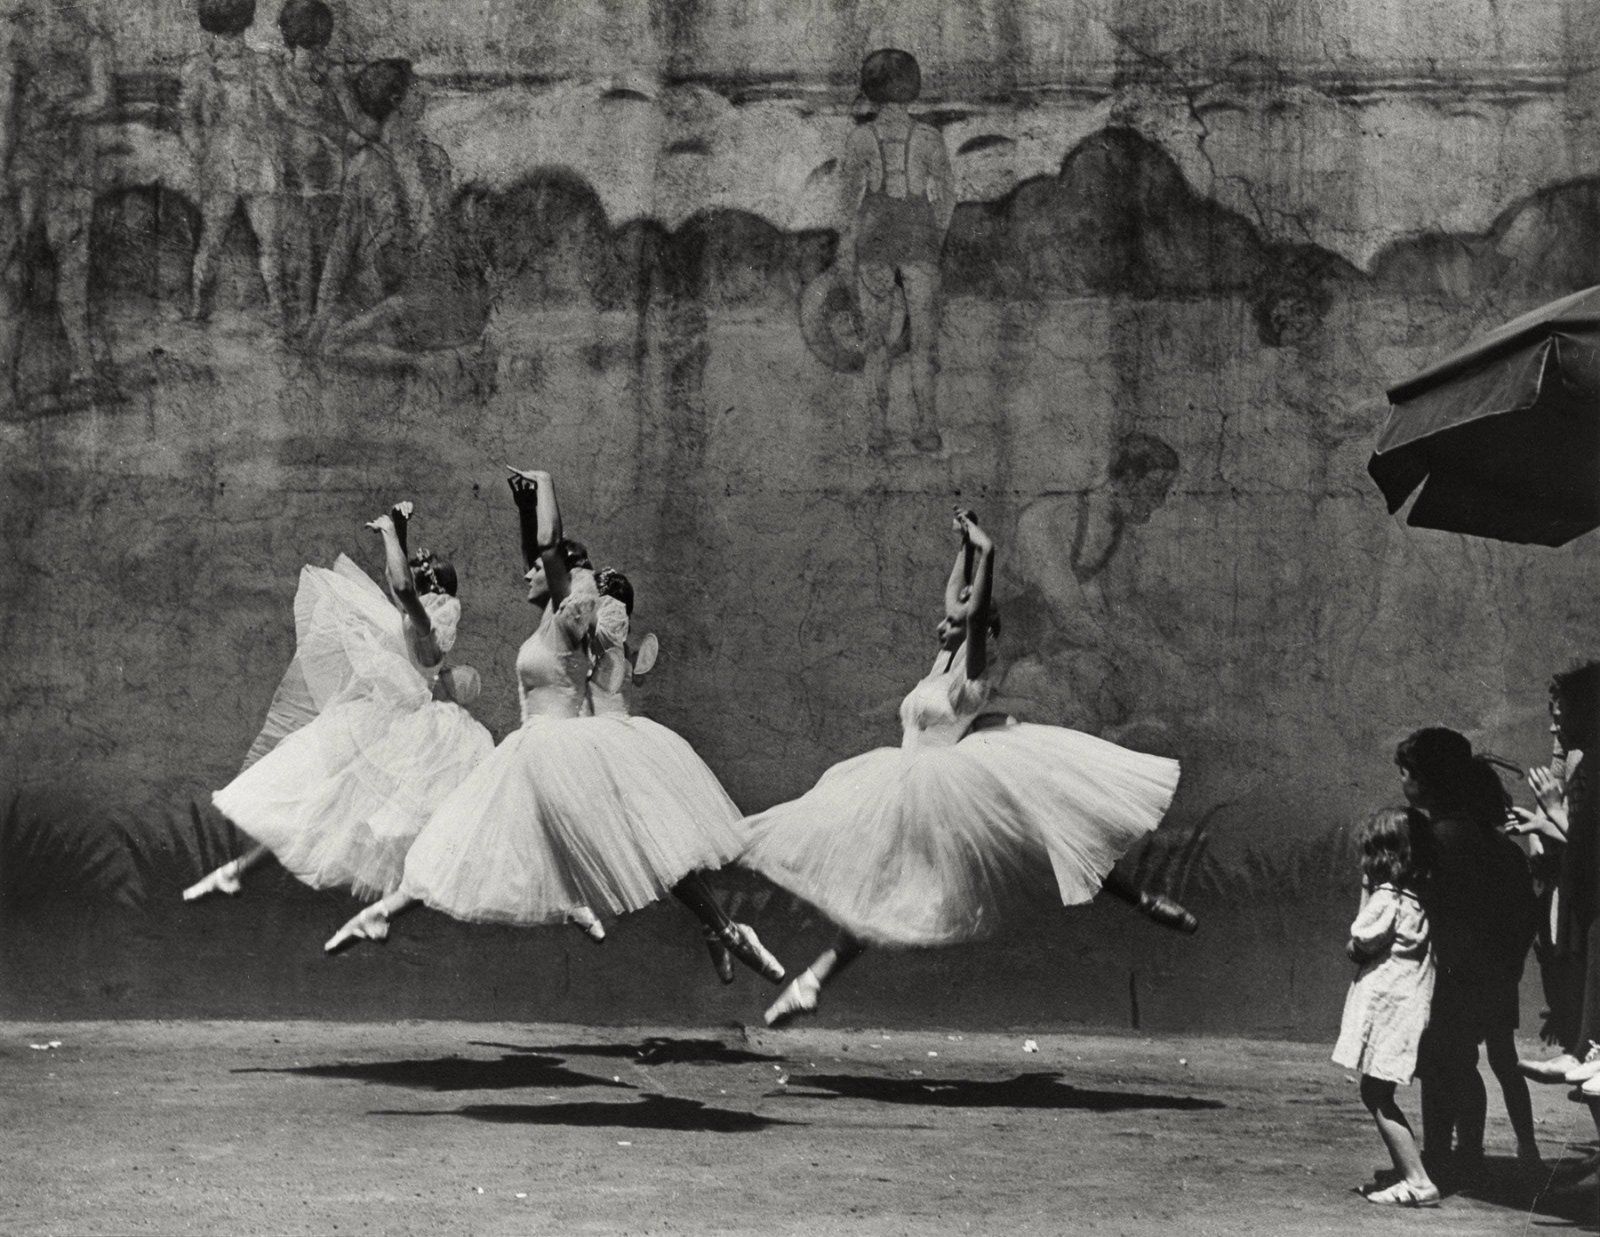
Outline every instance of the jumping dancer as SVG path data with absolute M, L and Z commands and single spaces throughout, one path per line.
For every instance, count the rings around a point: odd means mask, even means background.
M 447 668 L 444 658 L 455 641 L 460 612 L 454 567 L 425 550 L 408 560 L 405 535 L 413 506 L 407 501 L 366 526 L 384 539 L 387 595 L 353 562 L 341 554 L 333 570 L 305 566 L 295 600 L 297 651 L 239 776 L 212 797 L 216 807 L 258 845 L 183 891 L 187 901 L 215 892 L 239 893 L 241 875 L 271 851 L 292 874 L 313 887 L 349 886 L 359 897 L 382 895 L 397 887 L 408 848 L 436 805 L 494 748 L 489 732 L 458 704 L 477 698 L 479 679 L 470 667 Z
M 400 890 L 352 918 L 327 944 L 329 951 L 352 939 L 383 939 L 391 916 L 418 900 L 462 920 L 538 925 L 594 914 L 616 915 L 643 908 L 670 891 L 701 920 L 735 958 L 776 983 L 784 970 L 747 926 L 734 923 L 722 912 L 699 874 L 735 858 L 743 846 L 737 810 L 712 773 L 678 735 L 646 719 L 585 715 L 599 592 L 577 546 L 566 540 L 552 482 L 547 473 L 512 470 L 510 481 L 520 515 L 529 601 L 544 608 L 542 621 L 516 657 L 523 724 L 440 805 L 408 854 Z
M 939 657 L 901 704 L 902 747 L 876 749 L 832 767 L 803 797 L 751 818 L 752 843 L 740 862 L 823 910 L 841 929 L 835 943 L 788 985 L 765 1015 L 771 1026 L 816 1009 L 821 987 L 871 944 L 908 947 L 945 945 L 989 936 L 1017 911 L 1050 903 L 1081 904 L 1104 888 L 1167 926 L 1192 932 L 1194 918 L 1167 897 L 1142 893 L 1111 873 L 1118 858 L 1159 823 L 1179 782 L 1177 761 L 1131 751 L 1065 728 L 1012 722 L 973 728 L 988 699 L 988 640 L 999 626 L 990 606 L 994 546 L 971 512 L 958 512 L 955 524 L 963 539 L 946 590 L 945 618 L 938 627 Z

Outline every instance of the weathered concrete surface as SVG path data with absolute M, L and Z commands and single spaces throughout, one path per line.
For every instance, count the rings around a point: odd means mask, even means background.
M 1353 1192 L 1386 1157 L 1352 1084 L 1319 1047 L 1213 1039 L 1035 1035 L 1038 1052 L 1024 1052 L 1024 1036 L 815 1030 L 748 1035 L 645 1026 L 611 1030 L 505 1023 L 309 1024 L 303 1023 L 0 1023 L 0 1091 L 14 1148 L 0 1168 L 0 1222 L 9 1233 L 532 1233 L 855 1234 L 1038 1233 L 1351 1234 L 1379 1221 Z M 1518 1180 L 1502 1115 L 1491 1109 L 1486 1170 L 1436 1212 L 1384 1214 L 1385 1231 L 1487 1236 L 1593 1218 L 1593 1196 L 1544 1190 L 1544 1176 Z M 1535 1095 L 1540 1147 L 1552 1166 L 1594 1133 L 1585 1113 L 1545 1087 Z

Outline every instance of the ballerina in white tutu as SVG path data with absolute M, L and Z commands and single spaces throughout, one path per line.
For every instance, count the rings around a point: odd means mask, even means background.
M 990 603 L 994 546 L 971 512 L 956 513 L 962 545 L 948 582 L 936 664 L 901 702 L 902 747 L 880 748 L 834 766 L 804 796 L 749 818 L 750 845 L 739 861 L 822 910 L 841 928 L 835 943 L 789 984 L 765 1015 L 771 1026 L 816 1009 L 821 988 L 871 944 L 906 947 L 938 946 L 987 937 L 1019 912 L 1088 902 L 1104 888 L 1168 927 L 1193 932 L 1195 919 L 1170 899 L 1138 890 L 1113 872 L 1118 858 L 1160 823 L 1177 787 L 1180 766 L 1172 759 L 1133 752 L 1085 733 L 983 714 L 991 687 L 985 677 L 988 641 L 998 628 Z
M 187 901 L 216 892 L 239 893 L 242 875 L 270 852 L 301 881 L 318 888 L 347 886 L 363 898 L 388 893 L 398 885 L 408 847 L 440 801 L 494 748 L 490 733 L 461 706 L 477 697 L 480 680 L 470 667 L 448 667 L 444 659 L 455 641 L 460 612 L 454 568 L 425 550 L 408 560 L 405 540 L 412 504 L 402 503 L 366 526 L 384 539 L 387 594 L 343 554 L 332 569 L 304 567 L 295 599 L 297 650 L 239 776 L 212 797 L 217 808 L 258 845 L 183 891 Z
M 417 900 L 461 920 L 537 925 L 638 910 L 670 892 L 700 918 L 732 956 L 776 983 L 784 970 L 747 926 L 734 923 L 721 911 L 699 873 L 734 859 L 743 848 L 740 815 L 713 774 L 677 734 L 651 721 L 589 710 L 591 659 L 600 595 L 580 549 L 564 538 L 554 487 L 547 473 L 512 470 L 511 486 L 519 508 L 529 601 L 544 608 L 542 621 L 516 657 L 523 722 L 439 807 L 410 850 L 399 890 L 351 919 L 327 944 L 329 951 L 353 939 L 383 939 L 392 915 Z

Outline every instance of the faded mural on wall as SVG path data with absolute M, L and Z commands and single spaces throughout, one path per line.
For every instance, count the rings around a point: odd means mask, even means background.
M 1277 905 L 1332 890 L 1333 923 L 1348 912 L 1329 842 L 1359 811 L 1392 796 L 1388 751 L 1413 724 L 1445 720 L 1506 753 L 1538 755 L 1545 677 L 1592 646 L 1593 545 L 1548 553 L 1402 529 L 1364 477 L 1387 385 L 1491 322 L 1600 279 L 1600 82 L 1586 52 L 1600 28 L 1571 4 L 1539 0 L 1512 25 L 1490 5 L 1247 5 L 1231 25 L 1174 3 L 753 5 L 741 3 L 533 6 L 153 0 L 139 5 L 11 3 L 3 21 L 3 531 L 17 575 L 0 610 L 6 644 L 0 790 L 33 798 L 69 788 L 147 832 L 175 817 L 185 839 L 162 850 L 175 882 L 230 841 L 190 806 L 235 771 L 292 645 L 288 607 L 298 566 L 361 547 L 360 523 L 398 497 L 414 498 L 463 572 L 464 657 L 486 673 L 479 715 L 500 734 L 515 720 L 509 659 L 525 631 L 513 529 L 497 493 L 500 460 L 535 457 L 560 478 L 575 532 L 635 580 L 641 614 L 670 650 L 640 704 L 688 737 L 749 811 L 795 794 L 840 755 L 894 739 L 894 706 L 924 660 L 923 618 L 952 499 L 976 505 L 999 537 L 1004 695 L 1012 709 L 1184 759 L 1180 801 L 1145 861 L 1216 895 Z M 1050 981 L 1081 995 L 1129 949 L 1172 986 L 1173 1025 L 1223 1021 L 1225 977 L 1155 942 L 1083 945 L 1082 973 Z M 154 889 L 160 863 L 117 859 Z

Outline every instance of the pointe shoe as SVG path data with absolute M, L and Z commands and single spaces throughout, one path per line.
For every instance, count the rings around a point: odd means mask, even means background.
M 719 941 L 736 958 L 747 967 L 774 983 L 781 982 L 785 976 L 785 969 L 775 956 L 763 947 L 756 933 L 748 925 L 733 923 L 717 933 Z
M 733 957 L 732 951 L 722 938 L 720 932 L 708 927 L 705 931 L 706 943 L 716 972 L 721 982 L 725 985 L 732 984 L 734 980 Z
M 1194 934 L 1198 929 L 1198 922 L 1195 916 L 1165 894 L 1142 893 L 1137 907 L 1141 913 L 1159 925 L 1186 934 Z
M 1563 1080 L 1570 1084 L 1581 1084 L 1600 1074 L 1600 1044 L 1591 1043 L 1582 1062 L 1566 1071 Z
M 1566 1073 L 1582 1064 L 1581 1060 L 1571 1053 L 1563 1052 L 1557 1056 L 1543 1060 L 1524 1059 L 1518 1061 L 1518 1071 L 1531 1081 L 1542 1083 L 1559 1083 L 1566 1082 Z
M 324 944 L 325 953 L 333 953 L 355 940 L 384 941 L 389 933 L 389 919 L 374 906 L 367 908 L 352 918 Z
M 782 1027 L 798 1017 L 814 1013 L 818 1006 L 820 996 L 821 982 L 811 969 L 807 968 L 784 988 L 779 997 L 764 1013 L 764 1022 L 771 1027 Z
M 193 901 L 213 893 L 224 893 L 231 896 L 239 894 L 242 888 L 237 869 L 237 861 L 230 861 L 210 873 L 200 881 L 184 889 L 182 896 L 184 901 Z
M 586 906 L 576 908 L 568 913 L 566 917 L 567 922 L 580 929 L 596 944 L 602 944 L 606 939 L 606 931 L 602 923 L 592 910 Z

